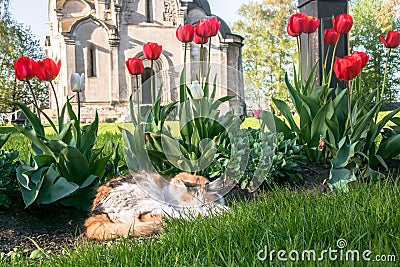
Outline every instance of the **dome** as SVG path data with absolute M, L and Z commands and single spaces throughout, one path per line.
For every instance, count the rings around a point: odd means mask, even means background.
M 207 0 L 193 0 L 193 2 L 189 2 L 188 5 L 188 11 L 189 11 L 194 8 L 199 8 L 203 9 L 208 16 L 211 15 L 211 9 L 209 4 Z

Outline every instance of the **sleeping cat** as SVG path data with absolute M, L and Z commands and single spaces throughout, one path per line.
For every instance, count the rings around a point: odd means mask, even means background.
M 226 210 L 223 199 L 218 193 L 218 187 L 221 185 L 218 180 L 211 183 L 205 177 L 193 175 L 185 173 L 181 173 L 168 181 L 156 173 L 140 172 L 123 177 L 115 178 L 99 188 L 91 209 L 90 216 L 85 222 L 85 233 L 88 238 L 102 240 L 114 239 L 120 236 L 146 236 L 158 232 L 162 229 L 164 217 L 189 219 L 199 215 L 208 215 Z

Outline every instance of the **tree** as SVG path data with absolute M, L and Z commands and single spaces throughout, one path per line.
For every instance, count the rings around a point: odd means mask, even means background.
M 23 25 L 18 23 L 13 19 L 8 11 L 8 1 L 0 0 L 0 70 L 0 112 L 10 112 L 15 110 L 14 102 L 17 101 L 27 104 L 32 103 L 32 97 L 28 89 L 27 84 L 16 80 L 14 73 L 13 64 L 18 57 L 23 56 L 28 56 L 34 59 L 40 58 L 44 55 L 43 51 L 35 37 L 28 28 Z M 40 102 L 45 106 L 48 100 L 48 90 L 46 84 L 35 79 L 32 79 L 32 86 Z
M 370 90 L 376 89 L 382 85 L 384 72 L 387 56 L 386 49 L 379 39 L 379 34 L 386 36 L 387 31 L 400 28 L 399 9 L 400 0 L 355 0 L 350 2 L 350 10 L 354 20 L 354 25 L 351 34 L 351 46 L 356 47 L 361 45 L 365 47 L 366 51 L 371 57 L 366 67 L 364 68 L 362 77 L 364 86 Z M 387 75 L 388 79 L 386 85 L 384 99 L 392 101 L 398 97 L 398 92 L 400 88 L 400 77 L 399 75 L 400 55 L 397 48 L 391 55 L 389 60 L 390 64 Z
M 292 68 L 293 60 L 296 60 L 295 53 L 296 42 L 294 38 L 290 38 L 286 31 L 286 27 L 289 16 L 296 12 L 295 5 L 297 1 L 287 0 L 264 0 L 259 2 L 251 2 L 248 4 L 243 4 L 238 11 L 241 19 L 233 25 L 233 30 L 244 37 L 243 57 L 244 75 L 254 84 L 251 86 L 246 86 L 246 96 L 252 95 L 270 100 L 272 96 L 276 98 L 288 99 L 287 90 L 284 81 L 285 72 Z M 249 99 L 253 102 L 254 108 L 257 108 L 257 99 Z M 258 88 L 258 92 L 254 93 L 254 87 Z

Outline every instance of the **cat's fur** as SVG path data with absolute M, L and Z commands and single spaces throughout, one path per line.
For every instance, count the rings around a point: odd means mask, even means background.
M 223 199 L 213 187 L 217 187 L 218 183 L 210 183 L 208 179 L 204 177 L 183 173 L 179 174 L 170 180 L 165 179 L 158 174 L 145 172 L 139 172 L 123 177 L 115 178 L 99 188 L 90 212 L 90 216 L 85 222 L 85 233 L 88 238 L 102 240 L 114 239 L 120 236 L 144 236 L 161 231 L 164 217 L 189 219 L 199 215 L 207 215 L 225 210 Z

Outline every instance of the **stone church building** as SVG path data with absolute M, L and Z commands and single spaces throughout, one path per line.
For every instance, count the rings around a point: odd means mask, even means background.
M 140 94 L 140 100 L 143 105 L 151 103 L 147 81 L 151 75 L 150 61 L 143 59 L 142 45 L 148 42 L 155 42 L 163 46 L 162 56 L 154 64 L 156 75 L 154 79 L 155 88 L 163 87 L 162 103 L 167 103 L 179 99 L 179 78 L 184 58 L 184 45 L 177 40 L 175 33 L 179 24 L 195 23 L 202 18 L 212 16 L 210 6 L 207 0 L 50 0 L 48 5 L 50 35 L 46 40 L 46 55 L 55 60 L 62 60 L 61 74 L 55 81 L 56 89 L 60 105 L 65 103 L 67 96 L 71 97 L 75 94 L 70 89 L 69 81 L 71 73 L 85 73 L 85 91 L 81 93 L 83 112 L 82 121 L 90 121 L 96 109 L 102 121 L 123 121 L 127 113 L 129 97 L 136 89 L 136 79 L 129 74 L 124 62 L 129 58 L 136 57 L 142 58 L 145 66 L 145 72 L 139 79 L 139 83 L 143 85 Z M 211 76 L 217 75 L 217 97 L 228 95 L 236 95 L 234 99 L 220 109 L 224 112 L 233 109 L 237 115 L 245 112 L 241 51 L 243 38 L 232 33 L 228 25 L 220 18 L 221 26 L 219 34 L 212 39 L 211 56 L 212 71 Z M 192 62 L 188 70 L 188 83 L 196 79 L 200 50 L 200 45 L 191 43 L 188 48 L 188 63 Z M 50 91 L 50 109 L 55 109 L 54 95 Z M 203 48 L 208 55 L 208 44 Z

